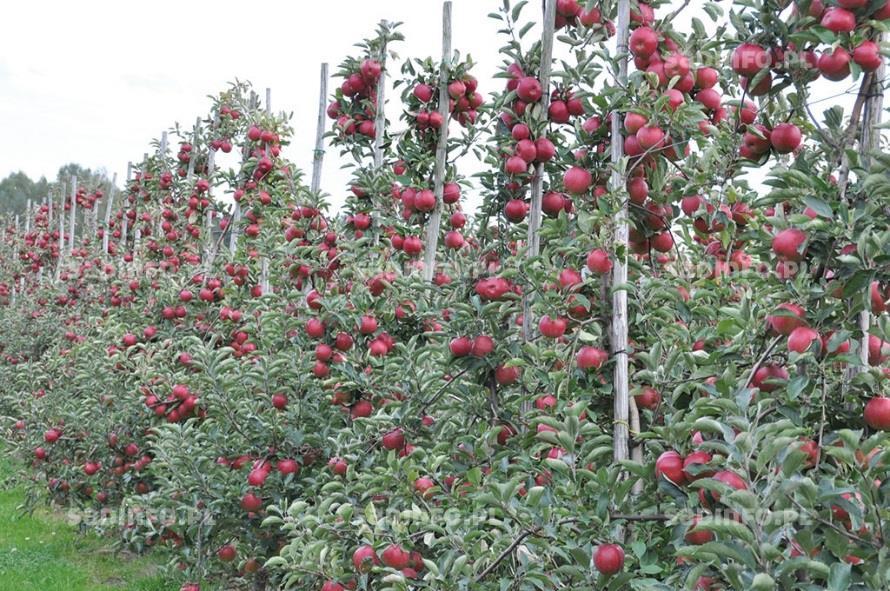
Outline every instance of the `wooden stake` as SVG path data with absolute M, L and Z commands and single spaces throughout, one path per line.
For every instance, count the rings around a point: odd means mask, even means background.
M 110 226 L 111 214 L 115 195 L 116 185 L 117 173 L 114 173 L 110 186 L 108 196 L 106 200 L 106 207 L 104 217 L 104 226 L 102 250 L 103 254 L 108 254 L 109 249 L 110 231 Z
M 375 133 L 373 154 L 374 158 L 374 168 L 377 169 L 381 167 L 383 163 L 383 144 L 385 132 L 385 124 L 386 120 L 385 113 L 386 68 L 386 63 L 387 45 L 384 40 L 380 55 L 381 73 L 377 84 L 376 95 L 377 103 L 375 117 Z
M 123 246 L 124 251 L 126 251 L 128 233 L 129 219 L 126 214 L 127 206 L 129 195 L 129 185 L 131 181 L 132 170 L 133 168 L 132 162 L 128 162 L 124 195 L 122 200 L 123 208 L 121 236 L 121 240 L 120 242 Z
M 544 8 L 544 24 L 542 36 L 541 62 L 539 72 L 539 80 L 544 91 L 539 106 L 535 107 L 539 110 L 537 115 L 539 119 L 544 120 L 548 117 L 548 111 L 550 100 L 550 78 L 552 63 L 553 43 L 557 0 L 546 0 Z M 542 210 L 543 180 L 543 164 L 539 163 L 536 167 L 532 185 L 531 204 L 527 235 L 527 261 L 536 258 L 540 253 L 540 233 Z M 532 321 L 531 314 L 532 294 L 524 294 L 522 299 L 523 319 L 521 335 L 524 342 L 530 341 L 532 337 Z M 526 416 L 531 409 L 531 400 L 523 400 L 521 407 L 522 415 Z
M 77 190 L 77 183 L 78 181 L 75 175 L 71 175 L 71 179 L 72 187 L 70 203 L 70 216 L 69 239 L 68 247 L 69 253 L 73 253 L 75 240 L 76 220 L 76 208 L 77 204 L 76 200 Z
M 30 233 L 31 227 L 31 220 L 32 200 L 28 198 L 26 203 L 25 222 L 25 234 Z
M 58 257 L 55 275 L 55 280 L 58 281 L 60 277 L 61 268 L 63 264 L 65 252 L 65 224 L 64 205 L 66 198 L 66 185 L 63 181 L 61 184 L 60 196 L 59 221 Z
M 313 194 L 317 194 L 320 190 L 322 168 L 325 151 L 324 150 L 324 136 L 326 125 L 326 106 L 328 90 L 328 63 L 322 63 L 321 67 L 317 125 L 311 184 L 311 190 Z
M 616 218 L 615 235 L 613 245 L 616 251 L 616 263 L 613 268 L 612 285 L 613 308 L 611 322 L 611 352 L 616 361 L 613 379 L 614 407 L 613 457 L 616 462 L 627 459 L 629 442 L 629 386 L 627 345 L 628 341 L 627 284 L 628 214 L 627 203 L 624 199 Z M 610 187 L 613 194 L 623 192 L 625 183 L 624 172 L 620 169 L 624 149 L 621 131 L 621 116 L 617 109 L 611 113 L 611 161 L 613 169 L 611 174 Z M 617 85 L 622 88 L 626 85 L 628 69 L 627 61 L 630 5 L 628 0 L 619 0 L 616 35 L 619 66 Z
M 880 147 L 884 84 L 886 76 L 886 60 L 882 58 L 880 67 L 874 72 L 863 108 L 862 124 L 859 149 L 861 167 L 868 169 L 871 163 L 871 153 L 877 151 Z M 861 331 L 860 356 L 861 368 L 852 368 L 854 374 L 869 367 L 869 333 L 871 324 L 870 297 L 870 285 L 865 292 L 865 306 L 859 316 L 859 327 Z M 882 40 L 881 36 L 886 39 L 888 35 L 884 33 L 877 38 L 879 46 Z
M 428 222 L 424 258 L 424 280 L 432 281 L 435 273 L 437 249 L 439 236 L 443 204 L 444 182 L 446 171 L 447 157 L 448 132 L 450 121 L 450 99 L 448 91 L 452 50 L 452 2 L 449 0 L 443 3 L 442 34 L 442 58 L 439 75 L 439 101 L 438 110 L 443 122 L 439 134 L 436 151 L 436 158 L 434 176 L 434 190 L 436 201 L 436 206 Z

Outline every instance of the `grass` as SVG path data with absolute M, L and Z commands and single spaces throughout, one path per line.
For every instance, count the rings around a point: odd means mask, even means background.
M 20 486 L 3 487 L 3 483 L 9 481 L 13 471 L 11 463 L 3 454 L 4 450 L 0 446 L 0 591 L 169 591 L 179 586 L 162 575 L 156 559 L 113 553 L 108 541 L 95 536 L 81 535 L 61 517 L 46 510 L 39 510 L 30 515 L 25 515 L 17 508 L 24 500 L 24 492 Z

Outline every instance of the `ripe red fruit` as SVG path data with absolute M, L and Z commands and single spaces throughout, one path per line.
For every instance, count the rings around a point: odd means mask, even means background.
M 336 457 L 329 459 L 328 466 L 335 475 L 342 476 L 346 474 L 348 469 L 348 465 L 346 461 L 341 458 Z
M 397 428 L 383 435 L 381 439 L 381 444 L 384 449 L 391 450 L 398 450 L 403 448 L 405 444 L 405 437 L 403 431 Z
M 712 478 L 736 490 L 747 490 L 747 483 L 737 474 L 731 471 L 725 470 L 716 473 Z M 714 504 L 719 503 L 720 495 L 717 491 L 711 492 L 703 488 L 699 490 L 699 498 L 702 505 L 709 508 Z
M 338 583 L 334 581 L 328 580 L 322 586 L 320 591 L 346 591 L 345 587 Z
M 58 440 L 61 436 L 61 432 L 57 429 L 53 428 L 48 430 L 44 434 L 44 441 L 47 443 L 53 443 Z
M 856 28 L 856 17 L 852 12 L 844 8 L 836 7 L 829 7 L 823 14 L 820 24 L 824 27 L 836 33 L 851 32 Z
M 500 364 L 495 370 L 495 376 L 496 382 L 500 385 L 511 385 L 517 382 L 521 374 L 521 369 L 517 366 L 506 367 Z
M 628 47 L 635 57 L 646 59 L 650 57 L 656 52 L 658 44 L 658 36 L 656 32 L 648 27 L 639 27 L 632 32 L 629 38 L 629 43 Z
M 539 101 L 543 95 L 543 89 L 541 84 L 536 78 L 528 76 L 519 79 L 516 89 L 517 96 L 523 101 L 527 103 L 534 103 Z
M 138 342 L 137 337 L 132 334 L 128 333 L 123 336 L 122 342 L 125 347 L 131 347 L 135 346 Z
M 410 562 L 410 553 L 402 549 L 400 545 L 396 544 L 391 544 L 385 548 L 381 555 L 382 562 L 388 567 L 400 570 L 409 566 Z
M 772 131 L 770 139 L 773 148 L 780 154 L 786 154 L 793 151 L 800 145 L 802 137 L 801 131 L 796 125 L 788 123 L 783 123 L 776 126 Z
M 511 426 L 507 424 L 502 424 L 497 436 L 497 440 L 500 446 L 506 445 L 507 441 L 516 434 L 515 430 Z
M 217 555 L 220 560 L 224 562 L 229 562 L 233 561 L 236 557 L 236 548 L 228 543 L 217 550 Z
M 240 504 L 241 508 L 248 512 L 257 512 L 263 505 L 263 500 L 252 492 L 247 492 L 242 498 Z
M 809 327 L 801 326 L 793 330 L 789 336 L 787 345 L 789 350 L 799 353 L 804 353 L 809 349 L 813 342 L 818 342 L 821 348 L 821 340 L 818 332 Z
M 783 382 L 789 380 L 789 375 L 786 369 L 781 366 L 770 364 L 766 364 L 758 369 L 755 373 L 752 379 L 751 385 L 766 393 L 772 392 L 781 387 L 781 384 L 775 382 Z
M 417 211 L 424 212 L 432 211 L 436 205 L 436 198 L 434 193 L 432 190 L 427 189 L 417 192 L 414 201 L 414 207 Z
M 885 431 L 890 430 L 890 398 L 882 396 L 878 396 L 871 399 L 866 405 L 864 411 L 864 419 L 867 425 L 873 429 Z
M 601 249 L 594 249 L 587 255 L 586 264 L 588 269 L 592 272 L 601 274 L 605 274 L 610 272 L 612 268 L 612 263 L 607 252 Z
M 505 171 L 511 175 L 516 175 L 525 173 L 528 169 L 528 161 L 519 156 L 511 156 L 506 160 Z
M 279 410 L 283 410 L 287 407 L 288 399 L 286 395 L 282 393 L 277 393 L 273 395 L 271 400 L 273 407 Z
M 505 204 L 504 213 L 508 220 L 515 223 L 521 222 L 526 217 L 528 210 L 528 205 L 523 199 L 511 199 Z
M 467 337 L 457 337 L 450 342 L 449 347 L 451 354 L 456 357 L 463 357 L 469 355 L 473 348 L 473 341 Z
M 493 351 L 494 347 L 494 341 L 490 336 L 484 335 L 479 335 L 473 340 L 471 354 L 475 357 L 485 357 Z
M 736 48 L 732 54 L 730 63 L 733 70 L 741 76 L 749 78 L 753 77 L 771 62 L 769 54 L 762 46 L 751 43 L 743 43 Z
M 713 532 L 708 530 L 691 531 L 696 528 L 701 518 L 701 517 L 697 515 L 693 517 L 692 522 L 684 538 L 687 543 L 693 545 L 701 545 L 713 541 L 715 537 Z
M 695 81 L 695 86 L 700 89 L 708 89 L 714 87 L 717 83 L 720 75 L 716 69 L 708 67 L 701 67 L 696 70 Z
M 684 459 L 679 453 L 673 450 L 669 450 L 662 453 L 657 459 L 655 463 L 655 472 L 656 478 L 664 477 L 680 487 L 686 482 L 686 474 L 683 469 L 684 465 Z
M 625 115 L 624 126 L 627 132 L 631 134 L 634 134 L 648 123 L 648 119 L 644 115 L 634 112 L 629 112 Z
M 842 81 L 850 75 L 850 65 L 851 57 L 848 51 L 842 47 L 837 47 L 831 52 L 824 52 L 819 58 L 817 64 L 819 70 L 826 79 L 833 81 Z
M 651 410 L 655 410 L 658 406 L 661 400 L 661 396 L 659 392 L 650 386 L 644 386 L 638 393 L 634 395 L 635 402 L 639 408 Z
M 582 346 L 576 355 L 576 362 L 579 368 L 583 370 L 592 369 L 599 369 L 608 360 L 608 353 L 601 349 L 590 346 Z
M 292 459 L 283 459 L 278 461 L 277 466 L 278 471 L 282 476 L 286 476 L 288 474 L 297 474 L 300 469 L 300 464 Z
M 378 327 L 378 322 L 373 316 L 365 315 L 361 317 L 360 323 L 359 330 L 363 335 L 368 335 L 372 334 L 376 331 Z
M 640 145 L 644 150 L 648 150 L 657 147 L 661 144 L 665 137 L 664 131 L 657 126 L 647 125 L 638 130 L 635 135 Z
M 565 172 L 563 181 L 566 191 L 576 195 L 586 193 L 592 183 L 592 176 L 589 171 L 581 167 L 573 166 Z
M 791 315 L 781 314 L 775 314 L 767 317 L 767 323 L 775 332 L 781 335 L 788 336 L 797 328 L 805 325 L 805 311 L 800 305 L 792 303 L 784 303 L 777 306 L 777 311 L 787 312 Z
M 799 229 L 795 228 L 788 228 L 775 235 L 772 241 L 772 250 L 779 256 L 791 261 L 801 261 L 804 256 L 807 237 L 806 233 Z
M 564 335 L 567 327 L 567 321 L 562 318 L 552 318 L 549 316 L 543 316 L 539 322 L 539 329 L 542 335 L 549 338 L 558 338 Z
M 621 571 L 624 565 L 625 554 L 621 546 L 614 544 L 604 544 L 597 547 L 593 555 L 594 565 L 598 571 L 604 575 L 612 575 Z
M 549 162 L 556 154 L 556 150 L 555 146 L 551 140 L 545 137 L 540 137 L 535 140 L 536 160 L 539 162 Z
M 861 67 L 863 71 L 870 72 L 875 70 L 880 67 L 883 59 L 880 53 L 880 48 L 877 43 L 870 40 L 865 40 L 855 47 L 852 53 L 852 60 Z
M 379 565 L 380 561 L 373 547 L 366 545 L 361 545 L 354 553 L 352 557 L 353 564 L 357 572 L 362 573 L 370 572 L 373 566 Z
M 432 99 L 433 95 L 433 88 L 426 84 L 417 84 L 413 90 L 413 94 L 416 98 L 422 102 L 428 102 Z
M 708 452 L 699 450 L 691 453 L 683 460 L 683 470 L 687 481 L 692 481 L 701 478 L 713 476 L 713 471 L 700 468 L 700 466 L 710 462 L 711 456 Z M 699 469 L 694 469 L 693 466 L 699 466 Z

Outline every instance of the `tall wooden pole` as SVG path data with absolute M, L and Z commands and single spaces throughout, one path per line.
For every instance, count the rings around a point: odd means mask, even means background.
M 448 91 L 452 50 L 452 2 L 448 0 L 443 5 L 442 32 L 442 56 L 439 75 L 439 101 L 438 110 L 443 123 L 440 129 L 436 150 L 436 158 L 434 176 L 434 191 L 437 205 L 428 220 L 424 259 L 424 277 L 426 281 L 432 281 L 435 273 L 437 248 L 439 236 L 443 204 L 444 180 L 446 172 L 447 158 L 448 133 L 450 121 L 450 99 Z
M 125 252 L 126 251 L 127 239 L 128 235 L 129 219 L 127 215 L 127 205 L 129 197 L 129 187 L 131 180 L 133 166 L 132 162 L 128 162 L 124 194 L 122 199 L 123 209 L 121 233 L 121 238 L 120 242 L 123 246 Z
M 28 198 L 26 203 L 25 220 L 25 234 L 30 233 L 31 229 L 32 200 Z
M 60 189 L 59 224 L 58 253 L 58 258 L 55 273 L 55 280 L 58 281 L 65 256 L 65 213 L 64 206 L 67 196 L 66 184 L 62 181 Z
M 859 149 L 860 155 L 860 163 L 863 168 L 868 169 L 871 163 L 871 153 L 878 150 L 880 146 L 881 131 L 880 127 L 882 116 L 884 86 L 887 66 L 886 59 L 882 59 L 881 64 L 872 76 L 863 107 L 862 124 Z M 863 369 L 869 367 L 869 333 L 871 324 L 870 299 L 870 285 L 865 297 L 865 308 L 860 312 L 859 325 L 861 333 L 860 360 Z M 882 33 L 876 41 L 880 44 L 883 37 L 886 41 L 888 34 Z
M 385 113 L 386 68 L 386 63 L 387 45 L 384 40 L 380 55 L 381 73 L 377 85 L 376 91 L 375 134 L 373 147 L 374 167 L 376 169 L 381 167 L 383 163 L 383 144 L 385 133 L 385 124 L 386 120 Z
M 544 25 L 542 39 L 541 62 L 539 72 L 539 79 L 543 91 L 538 116 L 542 122 L 547 119 L 550 100 L 550 81 L 557 0 L 546 0 L 544 7 Z M 529 261 L 540 255 L 540 232 L 542 212 L 543 178 L 543 163 L 536 164 L 532 185 L 530 210 L 527 235 L 526 256 Z M 521 329 L 521 335 L 524 342 L 532 340 L 532 294 L 525 293 L 522 300 L 523 322 Z M 523 400 L 521 409 L 524 417 L 531 409 L 531 400 Z
M 76 199 L 77 193 L 77 185 L 78 181 L 75 175 L 71 175 L 71 183 L 72 185 L 70 203 L 70 214 L 69 237 L 68 247 L 69 253 L 73 253 L 75 240 L 76 220 L 76 215 L 77 203 Z
M 106 202 L 106 207 L 104 217 L 104 225 L 102 249 L 103 254 L 108 254 L 110 237 L 110 223 L 114 200 L 115 196 L 117 173 L 114 173 L 109 189 L 109 193 Z
M 313 194 L 317 194 L 320 190 L 321 177 L 323 161 L 325 152 L 324 147 L 324 136 L 326 125 L 326 105 L 328 90 L 328 63 L 321 63 L 320 88 L 318 107 L 318 114 L 314 155 L 313 162 L 311 185 L 311 190 Z
M 627 460 L 629 441 L 629 412 L 628 339 L 627 284 L 628 215 L 627 201 L 622 198 L 622 205 L 616 215 L 613 247 L 617 254 L 612 276 L 613 302 L 611 325 L 611 349 L 615 362 L 613 382 L 614 408 L 613 456 L 615 461 Z M 617 85 L 619 89 L 626 87 L 628 74 L 627 62 L 630 7 L 629 0 L 619 0 L 616 34 L 617 54 L 619 65 Z M 624 171 L 619 169 L 624 152 L 620 111 L 616 109 L 611 112 L 611 160 L 613 168 L 609 185 L 613 194 L 623 192 L 625 183 Z

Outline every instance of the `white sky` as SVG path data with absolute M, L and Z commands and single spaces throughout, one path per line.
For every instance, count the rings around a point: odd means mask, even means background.
M 147 4 L 93 0 L 66 2 L 35 0 L 5 3 L 0 24 L 0 127 L 4 141 L 0 145 L 0 178 L 21 169 L 33 178 L 44 175 L 53 180 L 60 165 L 73 161 L 91 168 L 103 168 L 123 179 L 128 160 L 138 160 L 149 148 L 149 141 L 177 121 L 187 127 L 210 107 L 207 95 L 216 93 L 236 78 L 250 81 L 261 94 L 266 87 L 272 87 L 272 109 L 294 112 L 295 139 L 284 154 L 308 173 L 311 167 L 320 62 L 328 61 L 332 69 L 354 49 L 352 44 L 371 34 L 380 19 L 402 21 L 406 41 L 396 48 L 402 57 L 441 56 L 441 2 L 437 0 L 364 0 L 235 2 L 229 0 L 201 1 L 154 0 Z M 454 47 L 478 62 L 475 71 L 483 96 L 505 82 L 491 78 L 502 58 L 496 53 L 503 39 L 496 34 L 498 23 L 485 16 L 500 7 L 500 0 L 454 0 Z M 321 186 L 336 204 L 342 200 L 348 175 L 338 169 L 343 162 L 329 149 Z M 820 87 L 823 97 L 846 90 L 851 83 L 847 81 Z M 525 11 L 541 10 L 536 0 Z M 833 102 L 828 100 L 815 111 L 819 113 Z

